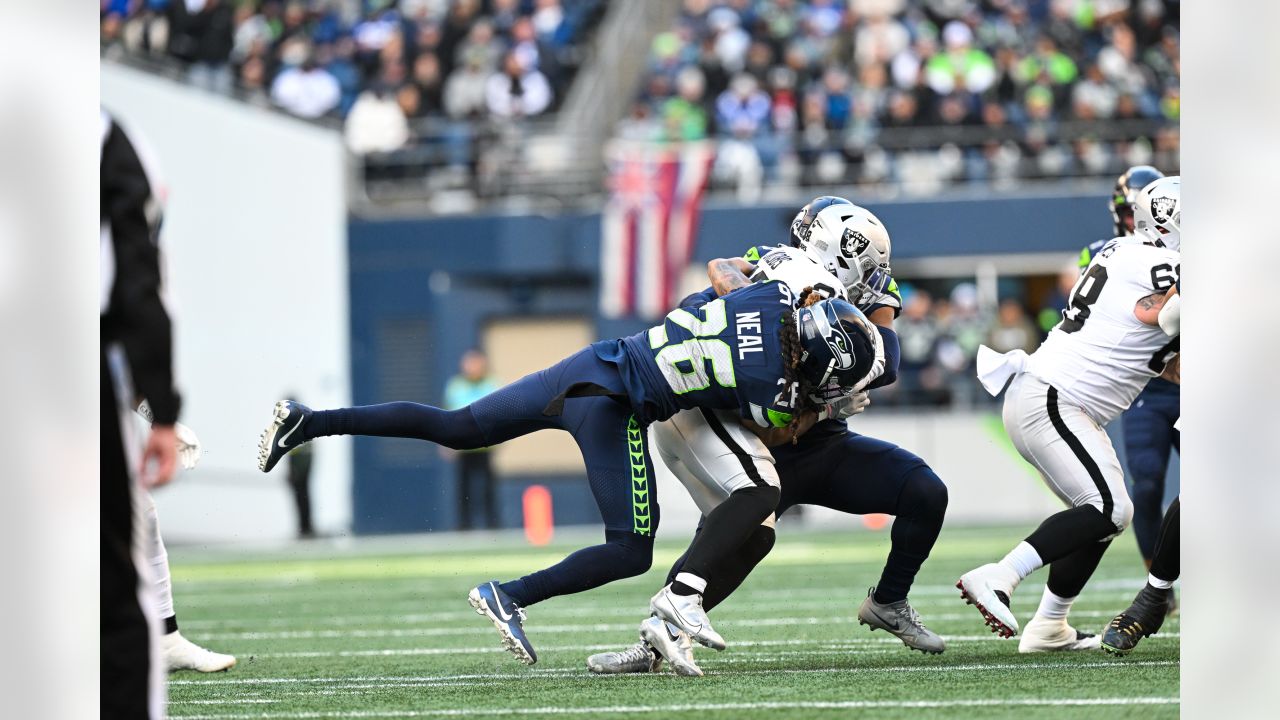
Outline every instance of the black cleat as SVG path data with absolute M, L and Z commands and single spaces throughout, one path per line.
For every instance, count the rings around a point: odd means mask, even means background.
M 1106 652 L 1120 656 L 1126 655 L 1134 649 L 1141 639 L 1157 633 L 1169 611 L 1169 606 L 1173 601 L 1173 589 L 1159 589 L 1147 584 L 1138 594 L 1130 607 L 1113 619 L 1104 632 L 1101 645 Z
M 258 467 L 263 472 L 270 472 L 287 453 L 308 441 L 296 432 L 312 416 L 312 410 L 297 402 L 289 400 L 281 400 L 274 405 L 272 421 L 261 434 L 258 451 Z

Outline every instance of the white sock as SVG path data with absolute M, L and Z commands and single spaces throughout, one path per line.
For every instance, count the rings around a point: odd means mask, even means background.
M 707 581 L 699 576 L 685 572 L 681 572 L 676 575 L 675 581 L 685 584 L 700 594 L 704 593 L 707 585 Z
M 1160 579 L 1152 574 L 1149 574 L 1148 579 L 1148 584 L 1158 589 L 1168 589 L 1172 588 L 1174 581 Z
M 159 528 L 154 502 L 149 495 L 144 500 L 147 504 L 144 511 L 144 551 L 150 566 L 159 617 L 167 618 L 175 615 L 170 572 L 166 549 Z
M 1038 609 L 1036 615 L 1050 619 L 1065 619 L 1076 597 L 1064 598 L 1055 594 L 1046 586 Z
M 1015 572 L 1020 580 L 1024 579 L 1044 564 L 1037 551 L 1027 541 L 1021 542 L 998 563 Z

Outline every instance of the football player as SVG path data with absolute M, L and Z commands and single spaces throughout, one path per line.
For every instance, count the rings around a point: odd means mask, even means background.
M 1172 585 L 1180 576 L 1180 497 L 1175 499 L 1163 517 L 1149 570 L 1148 581 L 1128 608 L 1112 620 L 1103 633 L 1101 644 L 1104 650 L 1114 655 L 1125 655 L 1132 651 L 1141 639 L 1159 631 L 1165 617 L 1176 604 Z M 1180 327 L 1180 292 L 1176 283 L 1159 315 L 1159 325 L 1170 337 L 1178 335 Z
M 922 459 L 894 445 L 850 431 L 845 419 L 865 409 L 868 400 L 865 391 L 837 398 L 827 412 L 830 417 L 793 443 L 769 450 L 746 441 L 724 442 L 699 415 L 683 413 L 655 427 L 655 444 L 673 472 L 687 485 L 703 511 L 729 488 L 754 474 L 776 473 L 783 481 L 777 516 L 796 504 L 816 504 L 852 514 L 883 513 L 895 515 L 890 556 L 879 581 L 859 607 L 859 623 L 893 632 L 910 648 L 937 654 L 946 647 L 942 638 L 925 627 L 906 599 L 909 588 L 937 538 L 947 506 L 947 488 Z M 791 247 L 753 246 L 745 257 L 756 265 L 747 269 L 755 278 L 776 279 L 799 287 L 810 286 L 825 294 L 848 294 L 877 326 L 885 346 L 885 371 L 869 388 L 890 384 L 896 377 L 898 343 L 891 324 L 901 305 L 889 269 L 890 241 L 884 226 L 874 215 L 842 198 L 820 197 L 801 209 L 791 227 Z M 588 659 L 588 668 L 597 673 L 650 672 L 659 669 L 661 657 L 672 656 L 677 672 L 686 672 L 692 663 L 676 628 L 651 620 L 642 625 L 642 641 L 624 651 L 598 654 Z M 756 528 L 734 558 L 715 571 L 703 599 L 708 610 L 729 596 L 774 546 L 773 518 Z M 730 289 L 735 267 L 714 261 L 710 266 L 713 285 L 702 297 Z M 834 289 L 827 286 L 831 277 L 795 259 L 795 247 L 837 277 Z M 673 583 L 682 571 L 682 561 L 677 561 L 667 579 Z
M 1045 482 L 1070 508 L 1047 518 L 1035 531 L 997 563 L 988 564 L 964 574 L 957 584 L 964 599 L 978 608 L 991 630 L 1009 638 L 1020 631 L 1008 600 L 1020 581 L 1047 563 L 1051 568 L 1040 606 L 1020 638 L 1019 652 L 1099 648 L 1098 636 L 1077 631 L 1067 623 L 1067 613 L 1113 539 L 1128 526 L 1134 512 L 1116 453 L 1103 427 L 1127 409 L 1152 377 L 1163 376 L 1176 382 L 1179 338 L 1169 338 L 1159 326 L 1159 314 L 1180 270 L 1180 178 L 1167 176 L 1148 185 L 1137 196 L 1134 209 L 1139 244 L 1119 237 L 1102 248 L 1072 290 L 1061 320 L 1034 355 L 1016 351 L 1001 355 L 983 346 L 978 353 L 978 377 L 993 396 L 1012 378 L 1004 400 L 1003 425 L 1020 454 L 1040 472 Z
M 749 428 L 770 443 L 809 429 L 819 418 L 811 390 L 832 381 L 849 386 L 871 373 L 879 339 L 867 328 L 859 311 L 847 302 L 829 299 L 799 310 L 787 285 L 770 283 L 743 288 L 725 297 L 672 311 L 660 325 L 626 338 L 597 342 L 551 367 L 524 377 L 457 411 L 406 402 L 316 412 L 294 401 L 280 401 L 259 443 L 259 467 L 265 473 L 298 444 L 323 436 L 341 434 L 424 439 L 457 450 L 487 447 L 542 429 L 557 428 L 572 433 L 585 459 L 589 484 L 605 524 L 605 543 L 577 551 L 557 565 L 505 583 L 490 581 L 474 587 L 467 598 L 472 607 L 496 626 L 505 647 L 526 664 L 536 663 L 536 653 L 523 628 L 526 607 L 549 598 L 584 591 L 613 581 L 642 574 L 650 568 L 658 514 L 646 428 L 684 409 L 733 410 Z M 761 485 L 734 504 L 765 517 L 778 501 L 778 488 Z
M 1157 538 L 1160 528 L 1166 477 L 1172 450 L 1179 449 L 1180 433 L 1173 427 L 1180 414 L 1179 386 L 1159 376 L 1151 379 L 1133 403 L 1121 416 L 1124 446 L 1130 478 L 1130 490 L 1134 509 L 1132 525 L 1134 534 L 1146 567 L 1150 570 Z M 1138 193 L 1147 185 L 1165 176 L 1153 166 L 1133 166 L 1118 178 L 1110 205 L 1116 237 L 1134 238 L 1134 204 Z M 1109 241 L 1099 240 L 1083 250 L 1080 256 L 1080 269 L 1083 274 L 1092 258 Z

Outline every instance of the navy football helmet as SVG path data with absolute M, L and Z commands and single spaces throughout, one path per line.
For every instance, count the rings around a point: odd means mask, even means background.
M 800 373 L 814 389 L 834 384 L 849 390 L 870 373 L 875 362 L 878 333 L 866 316 L 851 303 L 840 299 L 827 299 L 795 311 L 795 320 L 802 349 Z
M 1117 179 L 1110 205 L 1110 210 L 1114 223 L 1115 237 L 1130 236 L 1134 235 L 1134 207 L 1139 191 L 1154 181 L 1166 176 L 1157 169 L 1148 165 L 1137 165 L 1129 168 Z
M 802 248 L 809 238 L 812 224 L 819 212 L 833 205 L 852 205 L 851 201 L 844 198 L 833 196 L 819 196 L 801 208 L 791 223 L 789 241 L 791 247 Z

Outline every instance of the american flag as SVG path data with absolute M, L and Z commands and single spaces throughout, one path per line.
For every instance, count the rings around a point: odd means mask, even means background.
M 661 144 L 618 140 L 607 147 L 610 196 L 602 215 L 601 286 L 600 308 L 605 318 L 636 317 L 652 320 L 664 316 L 680 298 L 674 297 L 678 279 L 692 259 L 699 211 L 715 150 L 710 143 Z

